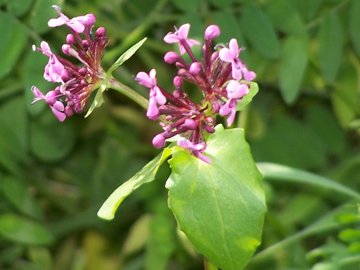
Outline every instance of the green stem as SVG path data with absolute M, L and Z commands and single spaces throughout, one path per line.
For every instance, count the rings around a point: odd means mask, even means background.
M 218 270 L 218 267 L 215 265 L 211 263 L 206 259 L 204 259 L 205 270 Z
M 133 89 L 125 85 L 118 81 L 114 78 L 109 79 L 109 83 L 108 88 L 110 88 L 117 91 L 126 96 L 139 105 L 145 109 L 147 109 L 148 105 L 148 100 L 138 93 Z

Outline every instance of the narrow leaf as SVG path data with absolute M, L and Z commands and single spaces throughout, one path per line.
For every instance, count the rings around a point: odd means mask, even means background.
M 132 56 L 133 56 L 136 51 L 142 46 L 147 39 L 148 38 L 144 38 L 135 44 L 122 54 L 110 68 L 107 73 L 110 74 L 121 65 L 126 61 Z
M 258 92 L 259 91 L 259 87 L 257 83 L 253 82 L 250 82 L 250 86 L 249 93 L 242 98 L 241 101 L 238 102 L 237 107 L 237 111 L 241 111 L 244 110 Z
M 325 81 L 330 84 L 333 83 L 336 77 L 341 63 L 341 59 L 343 51 L 344 39 L 344 35 L 339 16 L 333 12 L 329 12 L 324 18 L 320 26 L 319 35 L 319 57 L 320 67 Z
M 360 37 L 359 33 L 360 17 L 360 1 L 356 0 L 352 0 L 351 3 L 349 11 L 349 27 L 350 37 L 355 50 L 358 55 L 360 56 Z
M 86 118 L 92 113 L 94 109 L 99 107 L 104 103 L 103 94 L 106 89 L 106 86 L 104 85 L 100 85 L 102 86 L 98 89 L 96 94 L 91 105 L 90 106 L 85 116 L 85 118 Z
M 291 104 L 295 101 L 299 94 L 302 82 L 307 65 L 308 59 L 308 42 L 306 37 L 298 37 L 294 36 L 286 39 L 283 46 L 282 56 L 281 59 L 279 77 L 281 94 L 286 103 Z
M 278 164 L 268 163 L 257 163 L 258 167 L 263 175 L 265 179 L 282 181 L 293 182 L 303 184 L 308 184 L 313 185 L 343 194 L 355 199 L 360 199 L 360 193 L 349 188 L 335 181 L 328 178 L 305 171 L 282 165 Z
M 146 183 L 150 182 L 154 180 L 157 172 L 162 163 L 170 156 L 171 152 L 170 148 L 165 148 L 162 153 L 157 156 L 146 165 L 137 173 L 131 178 L 116 189 L 108 198 L 103 204 L 99 210 L 97 214 L 100 218 L 108 220 L 113 220 L 114 216 L 117 209 L 125 198 L 134 191 L 142 185 Z
M 248 5 L 244 9 L 242 16 L 241 24 L 245 35 L 253 47 L 260 53 L 264 56 L 270 59 L 274 59 L 279 57 L 280 51 L 280 44 L 273 26 L 272 23 L 266 14 L 260 8 L 256 6 Z
M 261 176 L 252 158 L 249 147 L 244 138 L 244 133 L 242 129 L 225 130 L 218 125 L 215 133 L 209 136 L 206 154 L 211 160 L 210 164 L 205 163 L 181 148 L 175 147 L 170 162 L 172 173 L 166 183 L 169 193 L 169 206 L 175 216 L 179 226 L 198 251 L 206 256 L 210 262 L 225 270 L 240 270 L 246 265 L 256 248 L 260 243 L 262 228 L 266 210 L 264 192 L 261 182 Z

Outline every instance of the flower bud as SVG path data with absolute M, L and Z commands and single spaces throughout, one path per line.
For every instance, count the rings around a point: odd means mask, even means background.
M 75 43 L 75 39 L 73 35 L 72 34 L 68 34 L 66 37 L 66 43 L 70 45 L 74 44 Z
M 71 47 L 69 44 L 63 44 L 62 47 L 62 51 L 65 55 L 69 55 L 69 51 Z
M 179 76 L 175 76 L 173 80 L 173 84 L 176 88 L 180 88 L 181 87 L 183 83 L 183 79 Z
M 178 62 L 179 57 L 176 52 L 171 51 L 167 52 L 164 56 L 164 61 L 169 64 L 172 64 L 176 62 L 177 60 Z
M 198 75 L 201 71 L 201 67 L 202 68 L 200 63 L 199 62 L 195 62 L 191 64 L 189 68 L 189 70 L 190 74 L 194 75 Z
M 164 134 L 159 134 L 157 135 L 153 138 L 152 143 L 155 146 L 153 147 L 160 148 L 164 147 L 165 143 L 165 139 L 163 135 Z
M 99 37 L 104 37 L 106 35 L 106 31 L 104 27 L 99 27 L 96 31 L 96 36 Z
M 207 40 L 211 40 L 218 37 L 220 34 L 220 28 L 216 25 L 211 25 L 207 27 L 205 31 L 205 39 Z

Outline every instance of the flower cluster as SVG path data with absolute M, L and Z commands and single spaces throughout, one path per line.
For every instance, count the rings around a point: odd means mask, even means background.
M 67 59 L 52 52 L 47 42 L 42 41 L 39 48 L 33 46 L 33 50 L 39 50 L 50 59 L 45 67 L 44 78 L 49 81 L 55 83 L 60 83 L 54 89 L 44 94 L 35 86 L 32 87 L 32 91 L 35 97 L 33 103 L 43 99 L 48 104 L 52 111 L 59 121 L 63 121 L 74 114 L 83 112 L 87 100 L 89 96 L 99 85 L 104 73 L 100 63 L 105 48 L 108 42 L 105 29 L 104 27 L 100 27 L 93 31 L 94 25 L 96 18 L 94 14 L 88 14 L 84 16 L 80 16 L 70 19 L 62 13 L 60 7 L 54 5 L 53 7 L 60 16 L 54 19 L 50 19 L 48 23 L 49 27 L 55 27 L 65 25 L 69 28 L 70 32 L 66 38 L 66 42 L 62 47 L 62 51 L 65 57 L 75 57 L 80 64 L 77 65 Z
M 242 50 L 239 46 L 236 39 L 231 39 L 227 47 L 221 44 L 214 46 L 213 42 L 220 34 L 220 28 L 215 25 L 211 25 L 206 28 L 202 48 L 203 59 L 197 59 L 192 49 L 193 46 L 201 45 L 199 41 L 188 38 L 190 24 L 184 24 L 174 32 L 170 32 L 164 37 L 164 41 L 169 44 L 176 43 L 179 47 L 179 53 L 172 51 L 167 52 L 164 57 L 164 61 L 169 64 L 174 64 L 177 68 L 177 74 L 173 79 L 174 91 L 170 93 L 157 84 L 156 70 L 152 69 L 149 73 L 141 72 L 137 74 L 136 79 L 140 84 L 150 89 L 147 115 L 150 120 L 158 120 L 161 116 L 163 132 L 153 137 L 153 145 L 158 148 L 163 147 L 167 139 L 180 135 L 177 144 L 186 149 L 205 162 L 210 162 L 209 158 L 202 153 L 206 150 L 205 133 L 213 133 L 216 122 L 216 118 L 218 114 L 227 118 L 227 125 L 231 126 L 235 117 L 237 103 L 249 92 L 250 82 L 255 78 L 256 74 L 248 69 L 244 62 L 240 60 L 239 55 Z M 203 99 L 199 102 L 192 101 L 184 90 L 184 81 L 195 84 L 201 92 Z

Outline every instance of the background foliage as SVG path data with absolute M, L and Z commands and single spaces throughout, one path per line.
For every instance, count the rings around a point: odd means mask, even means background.
M 298 1 L 276 0 L 161 0 L 153 1 L 131 0 L 59 1 L 52 2 L 63 6 L 64 11 L 69 17 L 91 12 L 97 14 L 97 26 L 103 25 L 107 28 L 110 42 L 103 66 L 108 67 L 128 47 L 145 36 L 150 38 L 133 58 L 116 71 L 116 76 L 146 96 L 146 91 L 134 83 L 133 76 L 139 71 L 156 67 L 162 85 L 172 85 L 167 74 L 172 71 L 162 61 L 162 55 L 172 47 L 162 42 L 162 37 L 176 25 L 186 22 L 192 23 L 191 36 L 201 38 L 204 27 L 211 23 L 220 24 L 222 31 L 219 41 L 225 42 L 235 36 L 246 49 L 243 55 L 251 69 L 256 70 L 260 89 L 251 107 L 240 115 L 238 125 L 244 127 L 256 161 L 282 164 L 281 170 L 271 164 L 258 163 L 264 173 L 268 207 L 262 245 L 246 269 L 284 270 L 295 269 L 359 269 L 360 254 L 360 214 L 354 196 L 345 195 L 329 184 L 317 185 L 318 175 L 332 179 L 356 192 L 360 186 L 360 156 L 359 152 L 360 102 L 360 0 L 306 0 Z M 107 93 L 105 106 L 97 110 L 87 119 L 78 116 L 59 124 L 44 104 L 30 105 L 32 98 L 30 87 L 34 84 L 43 89 L 50 87 L 42 76 L 47 59 L 39 53 L 32 53 L 31 45 L 47 39 L 58 50 L 65 38 L 63 29 L 49 31 L 47 20 L 55 15 L 48 0 L 0 0 L 0 174 L 0 269 L 7 269 L 201 269 L 203 263 L 201 258 L 177 229 L 174 219 L 167 207 L 167 196 L 164 184 L 169 172 L 166 167 L 162 168 L 155 182 L 144 186 L 124 202 L 113 222 L 100 221 L 96 215 L 99 206 L 118 185 L 127 179 L 157 153 L 150 144 L 152 136 L 158 131 L 158 125 L 147 120 L 142 109 L 115 93 Z M 316 174 L 307 174 L 300 170 L 307 170 Z

